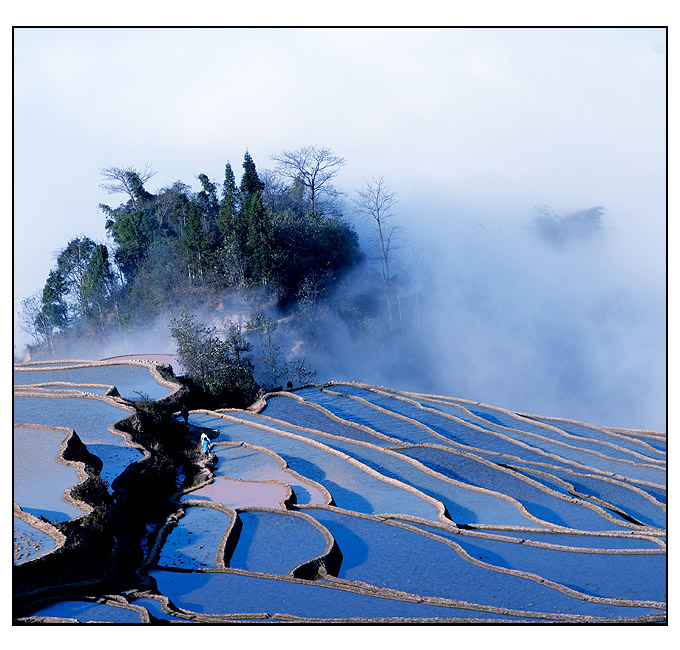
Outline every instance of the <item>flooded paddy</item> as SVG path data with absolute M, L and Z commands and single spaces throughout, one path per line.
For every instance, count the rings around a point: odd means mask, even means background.
M 32 615 L 36 617 L 47 617 L 54 620 L 49 622 L 108 623 L 129 624 L 139 624 L 143 622 L 140 612 L 133 609 L 87 601 L 60 601 L 35 610 Z
M 229 561 L 229 567 L 256 572 L 286 575 L 299 565 L 322 555 L 326 549 L 327 541 L 321 531 L 302 516 L 284 512 L 278 513 L 263 511 L 246 511 L 238 514 L 242 526 L 235 549 Z
M 107 594 L 102 602 L 66 598 L 37 607 L 32 616 L 129 624 L 144 622 L 255 622 L 320 621 L 603 622 L 664 620 L 666 603 L 666 473 L 663 434 L 619 432 L 563 420 L 518 417 L 507 411 L 451 398 L 413 394 L 354 384 L 334 384 L 267 396 L 263 410 L 192 411 L 188 417 L 194 431 L 211 430 L 210 456 L 200 457 L 203 469 L 197 483 L 175 495 L 175 511 L 149 541 L 150 551 L 141 570 L 144 586 L 119 594 Z M 27 395 L 21 388 L 15 398 L 15 422 L 35 426 L 15 428 L 15 500 L 27 511 L 64 520 L 78 515 L 78 509 L 69 510 L 60 495 L 78 480 L 76 470 L 55 460 L 63 435 L 34 425 L 74 428 L 89 452 L 104 461 L 102 475 L 109 482 L 144 454 L 108 428 L 129 413 L 124 407 L 96 397 Z M 119 373 L 118 366 L 59 370 L 55 368 L 14 373 L 21 386 L 43 383 L 45 392 L 69 391 L 72 384 L 116 385 L 122 396 L 139 391 L 158 399 L 173 389 L 145 387 L 147 367 Z M 53 547 L 55 540 L 15 518 L 15 562 L 26 562 Z M 35 469 L 46 477 L 38 486 Z
M 216 558 L 221 540 L 230 524 L 230 515 L 222 511 L 208 507 L 193 506 L 186 508 L 186 513 L 166 538 L 157 565 L 187 569 L 194 569 L 204 567 L 216 567 Z
M 282 465 L 285 461 L 273 454 L 240 444 L 236 445 L 224 445 L 220 443 L 213 448 L 213 452 L 219 461 L 214 473 L 216 477 L 230 478 L 253 482 L 262 481 L 272 481 L 279 482 L 284 485 L 289 485 L 295 496 L 296 504 L 321 504 L 326 503 L 328 498 L 319 485 L 310 480 L 306 480 L 289 469 L 283 469 Z
M 110 484 L 131 463 L 135 462 L 143 457 L 142 451 L 127 444 L 124 438 L 109 431 L 109 426 L 130 414 L 128 410 L 97 399 L 71 397 L 65 398 L 36 397 L 14 396 L 14 423 L 38 424 L 50 426 L 59 426 L 74 429 L 89 451 L 100 459 L 104 466 L 101 472 L 102 478 Z M 25 443 L 30 446 L 30 440 Z
M 486 549 L 480 541 L 457 536 L 452 546 L 412 530 L 349 514 L 316 510 L 313 515 L 331 531 L 341 548 L 347 549 L 338 577 L 429 596 L 470 601 L 480 605 L 496 606 L 511 609 L 529 609 L 535 611 L 560 611 L 597 616 L 621 616 L 623 608 L 611 604 L 593 603 L 578 597 L 582 594 L 568 594 L 535 581 L 530 578 L 502 571 L 490 570 L 491 566 L 505 568 L 493 544 L 488 544 Z M 664 556 L 644 556 L 647 568 Z M 479 565 L 460 553 L 456 545 L 471 556 L 480 560 Z M 495 546 L 503 546 L 505 551 L 514 544 L 499 542 Z M 628 589 L 634 585 L 633 579 L 626 582 Z M 652 595 L 659 595 L 659 590 L 649 590 Z M 638 577 L 645 570 L 640 565 Z
M 150 399 L 158 399 L 169 394 L 173 390 L 156 382 L 147 367 L 127 364 L 79 365 L 73 363 L 68 365 L 42 366 L 29 366 L 15 367 L 14 376 L 14 384 L 23 386 L 33 384 L 43 384 L 52 382 L 73 384 L 75 389 L 79 384 L 83 386 L 82 391 L 101 392 L 101 389 L 88 388 L 88 384 L 107 386 L 115 386 L 122 397 L 132 400 L 139 399 L 141 394 L 148 395 Z
M 153 570 L 150 574 L 156 581 L 160 590 L 170 598 L 175 606 L 187 612 L 216 617 L 235 614 L 246 615 L 260 614 L 263 619 L 287 616 L 302 619 L 354 619 L 361 620 L 398 618 L 413 619 L 482 619 L 488 621 L 514 618 L 498 612 L 479 611 L 448 606 L 439 606 L 369 595 L 356 591 L 342 589 L 328 584 L 268 578 L 264 576 L 228 572 L 212 573 L 180 573 L 169 571 Z
M 35 559 L 53 550 L 56 546 L 56 540 L 47 534 L 37 529 L 15 515 L 13 518 L 13 558 L 15 564 L 20 564 L 27 561 Z
M 83 514 L 81 510 L 63 500 L 62 495 L 70 487 L 78 483 L 79 479 L 76 468 L 57 460 L 61 445 L 67 435 L 64 431 L 42 428 L 15 427 L 13 448 L 14 456 L 14 500 L 23 510 L 37 517 L 43 517 L 51 521 L 64 521 Z
M 387 513 L 396 511 L 423 517 L 436 519 L 438 515 L 437 506 L 420 495 L 388 480 L 383 476 L 371 472 L 369 468 L 348 460 L 344 455 L 323 444 L 314 444 L 310 437 L 305 438 L 298 433 L 289 434 L 282 429 L 268 430 L 210 415 L 199 414 L 190 416 L 190 423 L 218 430 L 221 434 L 217 441 L 242 441 L 266 447 L 281 457 L 292 470 L 323 485 L 329 490 L 338 506 L 367 513 Z

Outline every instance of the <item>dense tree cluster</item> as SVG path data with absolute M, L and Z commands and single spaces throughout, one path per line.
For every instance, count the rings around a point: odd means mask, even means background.
M 282 308 L 289 309 L 324 292 L 361 258 L 357 234 L 338 210 L 333 198 L 338 194 L 330 181 L 344 161 L 327 149 L 305 147 L 295 152 L 283 152 L 278 169 L 260 174 L 249 152 L 245 152 L 240 185 L 229 162 L 221 186 L 202 173 L 196 176 L 201 188 L 195 192 L 180 180 L 153 193 L 144 186 L 156 173 L 148 169 L 110 167 L 102 171 L 104 189 L 111 194 L 125 194 L 128 199 L 117 207 L 101 204 L 111 245 L 100 244 L 84 236 L 71 240 L 58 255 L 56 267 L 50 274 L 42 291 L 23 301 L 22 324 L 38 342 L 51 346 L 55 333 L 87 327 L 92 332 L 141 324 L 159 313 L 204 300 L 227 289 L 261 288 Z
M 190 379 L 208 400 L 246 404 L 258 390 L 309 383 L 316 375 L 307 359 L 323 374 L 352 363 L 357 349 L 357 361 L 373 369 L 381 354 L 389 368 L 396 357 L 404 368 L 420 357 L 417 349 L 423 346 L 420 316 L 424 277 L 404 245 L 401 228 L 394 220 L 397 195 L 380 176 L 364 183 L 349 204 L 355 216 L 364 217 L 372 235 L 365 255 L 360 248 L 357 233 L 344 216 L 343 193 L 333 184 L 345 161 L 326 148 L 304 147 L 272 156 L 274 169 L 259 171 L 249 151 L 245 151 L 240 179 L 228 161 L 221 182 L 203 173 L 196 175 L 195 189 L 180 181 L 153 191 L 146 186 L 156 173 L 150 169 L 112 167 L 102 170 L 103 190 L 125 198 L 117 207 L 101 204 L 108 240 L 104 245 L 84 235 L 71 240 L 56 256 L 56 264 L 41 290 L 26 299 L 19 315 L 23 329 L 32 334 L 36 345 L 28 350 L 33 356 L 81 353 L 84 344 L 99 350 L 122 334 L 127 346 L 138 330 L 148 334 L 166 319 Z
M 604 207 L 598 206 L 563 214 L 558 214 L 548 206 L 542 205 L 536 207 L 529 225 L 535 235 L 547 243 L 557 248 L 562 248 L 575 242 L 582 241 L 593 237 L 602 231 L 602 219 L 606 211 Z
M 299 386 L 310 382 L 316 375 L 303 358 L 285 359 L 282 348 L 275 334 L 278 326 L 275 320 L 258 312 L 251 314 L 243 324 L 231 321 L 222 332 L 197 320 L 195 316 L 182 312 L 179 317 L 171 320 L 170 330 L 177 345 L 177 352 L 189 378 L 208 398 L 216 398 L 222 402 L 246 406 L 252 402 L 260 387 L 271 390 L 282 384 Z M 255 366 L 250 351 L 256 352 L 259 384 L 254 377 Z M 255 345 L 249 339 L 254 339 Z
M 234 323 L 230 328 L 228 336 L 224 339 L 218 335 L 216 328 L 197 322 L 195 317 L 183 312 L 178 319 L 172 319 L 171 328 L 172 335 L 177 344 L 177 351 L 189 377 L 193 380 L 197 387 L 209 395 L 229 397 L 231 401 L 246 405 L 252 401 L 257 390 L 257 386 L 253 376 L 253 366 L 246 354 L 253 346 L 241 335 L 239 326 Z

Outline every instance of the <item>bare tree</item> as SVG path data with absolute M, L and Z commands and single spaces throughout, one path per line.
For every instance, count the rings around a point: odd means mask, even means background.
M 285 209 L 286 205 L 286 201 L 287 189 L 284 182 L 278 173 L 273 170 L 267 169 L 263 169 L 258 172 L 259 177 L 264 186 L 262 193 L 262 199 L 265 206 L 275 212 Z
M 39 291 L 21 301 L 22 307 L 18 314 L 18 323 L 21 330 L 33 337 L 37 344 L 42 343 L 41 330 L 39 326 L 39 317 L 42 307 L 41 297 Z
M 118 167 L 110 167 L 100 170 L 101 176 L 108 182 L 101 184 L 101 187 L 106 190 L 108 194 L 125 193 L 129 195 L 131 200 L 136 203 L 141 189 L 146 182 L 158 173 L 147 165 L 141 170 L 131 167 L 122 168 Z
M 402 232 L 402 228 L 391 221 L 394 216 L 394 207 L 398 202 L 397 193 L 389 187 L 382 176 L 366 180 L 363 187 L 357 190 L 357 197 L 354 201 L 358 213 L 372 220 L 374 224 L 373 240 L 379 261 L 386 294 L 389 323 L 392 324 L 391 300 L 391 274 L 390 265 L 394 249 Z
M 329 182 L 338 174 L 340 167 L 345 166 L 345 159 L 335 156 L 332 150 L 328 148 L 319 148 L 315 146 L 306 146 L 293 151 L 284 151 L 278 155 L 272 155 L 271 158 L 278 163 L 277 174 L 295 183 L 300 183 L 307 191 L 310 211 L 314 212 L 318 205 L 319 198 L 324 195 L 333 199 L 340 192 Z
M 26 333 L 32 336 L 37 344 L 45 342 L 49 345 L 50 349 L 54 350 L 53 341 L 53 327 L 48 317 L 43 308 L 41 292 L 37 291 L 28 297 L 22 300 L 22 308 L 18 315 L 19 323 L 19 327 Z

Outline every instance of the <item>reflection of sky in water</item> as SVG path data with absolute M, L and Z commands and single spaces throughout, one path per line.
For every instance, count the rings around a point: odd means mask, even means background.
M 216 477 L 214 481 L 187 495 L 183 499 L 195 499 L 209 501 L 232 508 L 255 507 L 263 507 L 278 508 L 280 503 L 288 496 L 287 487 L 281 483 L 271 482 L 261 482 L 237 480 L 223 477 Z
M 92 393 L 104 396 L 110 387 L 108 386 L 72 386 L 64 384 L 57 384 L 55 385 L 31 387 L 31 392 L 52 392 L 61 393 L 77 391 L 78 392 Z
M 242 527 L 236 547 L 229 563 L 230 567 L 275 574 L 284 575 L 297 566 L 323 554 L 326 546 L 326 540 L 320 531 L 308 521 L 300 517 L 284 513 L 256 512 L 240 512 Z
M 625 435 L 615 435 L 604 432 L 586 425 L 558 420 L 553 420 L 543 419 L 539 417 L 532 417 L 531 419 L 559 428 L 570 434 L 579 436 L 585 438 L 593 438 L 599 440 L 607 441 L 633 451 L 647 455 L 652 458 L 665 459 L 659 454 L 655 454 L 649 447 L 664 453 L 667 447 L 665 438 L 644 437 L 638 440 L 632 438 Z
M 410 423 L 369 407 L 355 400 L 326 393 L 317 393 L 319 394 L 310 396 L 310 400 L 323 405 L 337 415 L 351 420 L 360 422 L 385 435 L 393 437 L 406 442 L 419 443 L 440 443 L 441 439 L 433 436 L 425 430 Z M 371 396 L 367 394 L 364 398 Z
M 631 555 L 561 551 L 452 533 L 445 531 L 419 526 L 433 533 L 452 540 L 461 546 L 472 556 L 494 565 L 538 574 L 548 579 L 590 595 L 598 596 L 661 601 L 665 600 L 666 584 L 666 559 L 663 554 L 647 555 Z M 600 541 L 600 548 L 612 548 L 612 541 L 609 537 L 606 544 Z M 587 547 L 597 548 L 597 538 L 591 537 Z M 515 537 L 526 538 L 524 534 L 515 533 Z M 548 541 L 559 543 L 550 536 Z M 569 544 L 568 538 L 561 543 Z
M 400 488 L 377 479 L 335 455 L 304 442 L 238 423 L 233 423 L 210 415 L 196 414 L 191 416 L 190 421 L 198 425 L 218 429 L 221 437 L 217 440 L 242 441 L 268 448 L 283 458 L 294 471 L 323 485 L 328 489 L 339 507 L 370 513 L 385 512 L 399 512 L 433 519 L 437 518 L 436 506 Z
M 152 399 L 158 399 L 170 393 L 171 389 L 160 385 L 154 380 L 148 368 L 144 367 L 121 364 L 122 365 L 99 366 L 59 370 L 48 370 L 14 371 L 14 384 L 31 384 L 51 382 L 92 383 L 110 385 L 115 385 L 122 397 L 129 399 L 139 399 L 137 392 L 146 394 Z M 85 391 L 95 392 L 94 390 L 85 388 Z
M 468 445 L 520 457 L 524 462 L 533 461 L 561 465 L 556 459 L 538 454 L 495 436 L 478 431 L 432 413 L 424 411 L 411 404 L 375 394 L 372 402 L 413 418 L 454 439 Z M 649 520 L 650 525 L 665 526 L 665 513 L 652 505 L 649 501 L 627 488 L 593 478 L 572 477 L 568 472 L 550 471 L 570 482 L 576 482 L 583 486 L 587 485 L 585 494 L 592 494 L 621 507 L 634 516 L 638 515 L 643 522 Z M 665 492 L 651 488 L 645 488 L 663 503 L 666 499 Z M 630 443 L 629 447 L 641 453 L 641 448 Z M 553 482 L 549 486 L 558 491 L 562 489 Z M 481 454 L 491 461 L 497 460 L 491 455 Z M 581 462 L 588 462 L 590 458 L 583 455 Z M 359 389 L 352 389 L 352 394 L 359 393 Z M 616 439 L 602 435 L 611 442 Z M 573 465 L 562 465 L 576 470 Z M 540 477 L 533 476 L 535 480 L 542 481 Z M 635 510 L 634 503 L 639 504 L 639 508 Z M 585 432 L 587 427 L 581 427 Z M 603 446 L 602 451 L 607 451 Z
M 109 425 L 127 416 L 130 412 L 97 399 L 79 398 L 52 398 L 14 397 L 14 420 L 18 423 L 40 424 L 73 428 L 91 453 L 100 458 L 104 464 L 101 475 L 109 484 L 131 463 L 142 458 L 142 453 L 138 450 L 127 446 L 123 438 L 108 432 Z
M 481 421 L 452 406 L 423 402 L 425 406 L 446 412 L 480 427 L 501 433 L 558 456 L 608 472 L 629 475 L 639 479 L 659 483 L 665 480 L 664 470 L 634 467 L 615 459 L 639 462 L 646 462 L 626 452 L 595 442 L 571 439 L 551 430 L 520 420 L 500 411 L 479 406 L 465 405 L 467 409 L 485 420 Z M 333 391 L 361 397 L 377 405 L 407 416 L 427 424 L 433 423 L 436 431 L 458 442 L 469 445 L 527 457 L 522 448 L 504 443 L 492 436 L 461 430 L 460 425 L 447 418 L 441 417 L 438 421 L 415 406 L 396 399 L 375 394 L 370 391 L 349 386 L 332 386 Z M 306 398 L 327 407 L 338 415 L 345 413 L 351 419 L 362 422 L 383 433 L 416 443 L 440 441 L 417 427 L 385 414 L 350 398 L 344 398 L 306 389 Z M 542 435 L 544 440 L 518 432 L 510 432 L 494 426 L 496 424 Z M 613 461 L 581 450 L 593 450 L 613 458 Z M 582 448 L 575 449 L 555 444 L 553 440 Z M 602 435 L 608 442 L 617 444 L 615 437 Z M 658 459 L 652 451 L 647 456 Z M 487 442 L 482 442 L 481 437 L 486 437 Z
M 131 601 L 132 604 L 143 607 L 152 615 L 156 618 L 162 620 L 170 620 L 179 623 L 195 623 L 192 621 L 181 619 L 165 612 L 162 607 L 161 602 L 153 598 L 139 598 Z
M 226 573 L 180 573 L 158 570 L 149 572 L 156 581 L 162 593 L 170 598 L 175 605 L 191 611 L 207 614 L 243 613 L 284 613 L 296 616 L 321 618 L 368 617 L 452 617 L 495 619 L 509 618 L 498 614 L 419 604 L 369 596 L 322 586 L 317 583 L 303 584 L 292 582 Z
M 521 480 L 511 473 L 490 466 L 470 458 L 437 449 L 409 449 L 402 453 L 422 462 L 427 466 L 451 478 L 476 486 L 490 488 L 516 499 L 534 516 L 551 524 L 586 530 L 606 530 L 615 529 L 616 525 L 590 509 L 553 496 L 526 482 Z
M 30 614 L 35 616 L 77 619 L 80 623 L 91 622 L 100 622 L 126 624 L 141 623 L 141 618 L 138 612 L 125 608 L 83 601 L 60 601 L 43 606 Z
M 360 429 L 340 423 L 309 405 L 292 398 L 283 396 L 275 396 L 267 399 L 267 407 L 262 411 L 262 415 L 296 424 L 351 439 L 366 441 L 379 446 L 385 446 L 393 444 Z
M 495 427 L 491 421 L 482 422 L 466 414 L 454 406 L 427 404 L 465 420 L 488 429 L 494 429 L 504 434 L 550 453 L 572 461 L 610 473 L 620 474 L 639 480 L 648 481 L 659 484 L 665 484 L 666 477 L 664 468 L 657 469 L 637 466 L 617 460 L 616 455 L 641 464 L 645 460 L 637 459 L 629 454 L 624 454 L 604 445 L 586 445 L 577 440 L 566 438 L 551 430 L 533 426 L 529 423 L 523 423 L 504 414 L 489 410 L 488 413 L 478 406 L 470 407 L 476 412 L 488 419 L 492 417 L 503 421 L 505 426 L 531 431 L 548 439 L 544 440 L 516 431 L 511 432 Z M 613 459 L 599 457 L 595 454 L 556 444 L 550 440 L 556 440 L 573 446 L 586 448 L 590 447 Z
M 572 546 L 582 548 L 634 549 L 660 549 L 659 545 L 651 540 L 631 538 L 625 532 L 623 537 L 612 537 L 596 535 L 585 535 L 577 533 L 556 533 L 548 531 L 512 531 L 494 530 L 492 534 L 512 537 L 563 546 Z M 432 529 L 437 534 L 439 529 L 422 524 L 413 524 L 428 530 Z
M 506 499 L 450 484 L 444 477 L 513 497 L 533 515 L 549 524 L 590 531 L 627 531 L 622 517 L 620 526 L 585 507 L 560 498 L 523 480 L 519 472 L 506 471 L 443 449 L 423 448 L 382 451 L 392 444 L 360 430 L 335 421 L 314 408 L 287 397 L 273 397 L 263 414 L 284 422 L 272 423 L 252 413 L 237 414 L 243 422 L 233 422 L 207 414 L 191 414 L 190 423 L 220 431 L 214 442 L 243 442 L 270 450 L 303 478 L 295 478 L 267 453 L 238 445 L 213 445 L 218 462 L 213 483 L 188 494 L 181 499 L 214 500 L 234 507 L 265 506 L 276 508 L 289 484 L 303 510 L 333 534 L 342 556 L 338 577 L 419 595 L 457 599 L 481 605 L 518 610 L 629 618 L 660 610 L 589 602 L 502 570 L 516 570 L 535 574 L 586 595 L 617 599 L 664 601 L 666 590 L 666 558 L 664 554 L 632 555 L 562 551 L 475 537 L 420 524 L 415 527 L 443 538 L 439 541 L 383 521 L 374 521 L 317 506 L 325 499 L 312 480 L 327 488 L 338 507 L 359 513 L 401 513 L 436 522 L 437 506 L 404 488 L 381 481 L 352 464 L 356 460 L 387 478 L 395 479 L 444 504 L 453 521 L 460 523 L 539 528 Z M 218 547 L 229 524 L 229 516 L 210 507 L 188 506 L 187 513 L 169 533 L 152 576 L 175 605 L 199 613 L 282 613 L 311 618 L 378 617 L 504 618 L 483 612 L 395 601 L 325 587 L 327 579 L 305 584 L 224 573 L 201 573 L 197 569 L 215 569 Z M 451 440 L 479 449 L 473 452 L 490 462 L 516 464 L 525 476 L 563 496 L 570 495 L 555 479 L 571 482 L 579 492 L 603 500 L 650 525 L 665 526 L 665 511 L 631 488 L 589 476 L 575 476 L 564 470 L 575 466 L 514 444 L 512 438 L 580 463 L 634 478 L 665 484 L 665 471 L 622 463 L 633 455 L 585 441 L 583 446 L 621 459 L 610 460 L 555 444 L 554 439 L 579 444 L 527 422 L 526 430 L 548 434 L 544 442 L 522 432 L 501 431 L 499 425 L 521 427 L 523 423 L 493 409 L 473 408 L 484 420 L 474 420 L 455 407 L 422 402 L 436 411 L 431 413 L 408 403 L 353 387 L 333 386 L 334 391 L 360 396 L 390 411 L 416 420 Z M 239 513 L 238 538 L 228 561 L 231 568 L 282 575 L 299 565 L 322 555 L 327 545 L 323 534 L 305 518 L 284 512 L 248 511 Z M 108 426 L 128 413 L 96 399 L 16 398 L 14 421 L 73 427 L 91 452 L 105 461 L 104 477 L 110 482 L 141 454 L 108 431 Z M 15 435 L 15 494 L 22 508 L 41 508 L 49 516 L 68 517 L 58 495 L 76 480 L 73 471 L 54 462 L 62 434 L 19 430 Z M 433 443 L 447 448 L 447 442 L 415 425 L 350 399 L 311 388 L 296 392 L 342 417 L 410 443 Z M 661 549 L 645 540 L 518 531 L 494 531 L 495 535 L 587 549 Z M 101 605 L 64 600 L 37 614 L 97 621 L 138 622 L 138 614 Z M 46 478 L 38 489 L 28 480 L 37 462 Z M 478 431 L 441 415 L 444 410 L 490 431 Z M 467 560 L 443 540 L 457 543 L 484 567 Z M 653 457 L 654 452 L 632 441 L 620 446 Z M 149 609 L 162 619 L 173 620 L 155 601 L 148 601 Z M 292 424 L 333 434 L 337 439 L 293 428 Z M 433 475 L 407 461 L 413 458 L 443 476 Z M 665 503 L 664 491 L 650 486 L 648 492 Z M 573 427 L 575 435 L 589 435 L 588 427 Z M 268 431 L 248 424 L 257 422 L 281 432 Z M 613 437 L 603 434 L 592 438 L 617 443 Z M 118 384 L 101 376 L 87 381 Z M 549 473 L 547 477 L 532 475 L 531 468 Z M 509 440 L 493 436 L 492 431 L 502 432 Z M 515 462 L 495 454 L 521 457 Z M 186 573 L 166 571 L 164 567 L 181 569 Z
M 383 475 L 403 482 L 444 503 L 452 520 L 458 523 L 476 523 L 514 525 L 536 525 L 527 520 L 515 505 L 498 497 L 451 484 L 423 471 L 399 456 L 389 454 L 347 441 L 331 439 L 308 433 L 306 435 L 351 456 Z M 393 512 L 402 512 L 398 499 L 392 504 Z
M 482 604 L 535 611 L 560 611 L 603 616 L 630 615 L 630 609 L 626 608 L 588 603 L 568 596 L 556 590 L 529 580 L 480 567 L 464 559 L 452 548 L 433 539 L 384 523 L 332 512 L 315 510 L 314 517 L 330 530 L 343 552 L 343 562 L 339 577 L 367 582 L 419 594 L 465 600 Z M 491 550 L 487 550 L 482 560 L 492 563 L 495 558 Z M 627 582 L 634 588 L 634 581 Z
M 322 492 L 311 484 L 293 476 L 291 472 L 283 470 L 277 460 L 263 452 L 246 447 L 238 446 L 214 446 L 211 451 L 218 457 L 218 464 L 214 474 L 218 476 L 254 481 L 274 480 L 289 484 L 294 493 L 298 504 L 325 503 L 325 498 Z
M 666 524 L 666 512 L 643 495 L 633 490 L 629 486 L 610 482 L 591 476 L 579 476 L 553 469 L 551 474 L 574 486 L 575 490 L 580 494 L 604 500 L 615 508 L 623 510 L 626 514 L 639 520 L 644 524 L 663 528 Z M 554 480 L 527 471 L 525 475 L 562 494 L 568 494 L 568 490 Z M 660 501 L 665 502 L 665 498 Z
M 65 502 L 61 497 L 64 491 L 79 482 L 75 467 L 57 462 L 56 457 L 62 441 L 66 436 L 65 432 L 46 429 L 32 429 L 20 427 L 14 429 L 14 471 L 13 475 L 14 499 L 23 510 L 37 517 L 43 515 L 52 521 L 65 521 L 81 514 L 81 510 Z

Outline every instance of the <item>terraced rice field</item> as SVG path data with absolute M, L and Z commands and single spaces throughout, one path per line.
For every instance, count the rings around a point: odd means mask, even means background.
M 13 445 L 14 467 L 14 559 L 17 564 L 37 558 L 56 547 L 58 537 L 50 524 L 81 516 L 85 509 L 68 496 L 70 489 L 82 480 L 75 463 L 67 461 L 62 457 L 63 447 L 74 431 L 90 453 L 102 461 L 101 477 L 110 485 L 129 465 L 143 458 L 143 450 L 130 444 L 127 439 L 110 428 L 114 423 L 130 414 L 122 398 L 134 401 L 144 395 L 156 400 L 172 392 L 173 387 L 159 383 L 150 370 L 150 364 L 113 363 L 77 360 L 26 364 L 14 367 L 14 430 Z M 110 394 L 113 387 L 120 397 Z
M 208 481 L 177 497 L 178 510 L 158 536 L 144 570 L 148 589 L 109 595 L 99 602 L 84 600 L 56 602 L 35 611 L 32 616 L 84 621 L 155 622 L 420 622 L 513 623 L 656 622 L 666 620 L 666 438 L 664 433 L 613 429 L 513 412 L 452 397 L 407 393 L 369 385 L 335 384 L 267 395 L 263 410 L 191 411 L 189 424 L 213 430 L 210 452 L 217 462 Z M 63 411 L 40 408 L 44 420 L 68 427 Z M 89 407 L 97 401 L 83 396 L 60 400 L 68 413 L 74 400 Z M 102 450 L 96 437 L 82 439 L 95 456 Z M 20 413 L 36 413 L 21 405 Z

